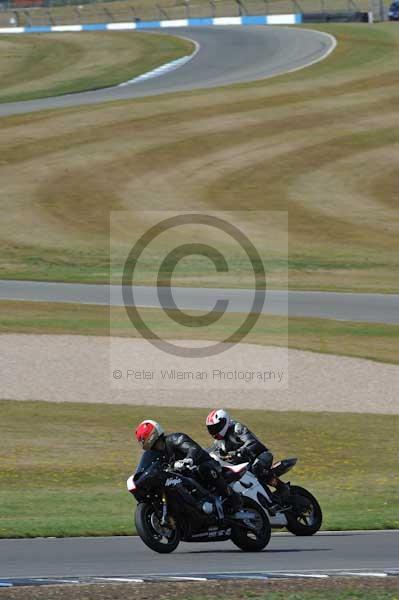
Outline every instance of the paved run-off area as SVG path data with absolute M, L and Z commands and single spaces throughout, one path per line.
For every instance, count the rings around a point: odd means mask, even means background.
M 215 357 L 193 359 L 172 356 L 155 348 L 147 340 L 90 336 L 3 334 L 0 338 L 0 352 L 3 356 L 2 398 L 21 400 L 43 400 L 57 402 L 97 402 L 121 404 L 208 407 L 218 403 L 227 406 L 281 410 L 359 412 L 399 414 L 399 367 L 367 360 L 249 344 L 236 345 Z M 205 377 L 193 379 L 190 375 L 181 379 L 175 374 L 179 371 L 190 373 L 205 372 Z M 178 343 L 188 347 L 198 346 L 198 342 L 183 341 Z M 267 373 L 262 379 L 245 373 Z M 151 377 L 143 378 L 144 371 L 153 373 Z

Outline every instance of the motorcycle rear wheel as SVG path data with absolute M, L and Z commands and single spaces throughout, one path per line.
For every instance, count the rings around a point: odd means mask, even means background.
M 286 527 L 288 531 L 298 536 L 310 536 L 315 534 L 320 529 L 322 522 L 322 513 L 320 505 L 314 496 L 307 490 L 299 486 L 291 486 L 291 496 L 298 496 L 307 503 L 309 508 L 301 513 L 297 513 L 289 511 L 286 512 L 287 523 Z
M 136 509 L 135 516 L 135 523 L 138 534 L 144 543 L 151 549 L 161 554 L 173 552 L 179 544 L 180 540 L 180 534 L 179 527 L 176 525 L 175 529 L 169 529 L 161 527 L 154 508 L 151 504 L 143 503 L 139 503 Z
M 232 527 L 231 539 L 234 544 L 243 551 L 254 552 L 263 550 L 269 543 L 271 535 L 271 527 L 270 522 L 266 514 L 258 504 L 249 498 L 243 497 L 243 509 L 256 514 L 256 518 L 259 523 L 259 529 L 255 532 L 238 527 Z

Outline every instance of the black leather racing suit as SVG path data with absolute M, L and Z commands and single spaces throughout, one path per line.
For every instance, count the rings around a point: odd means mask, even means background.
M 263 443 L 257 438 L 255 434 L 248 429 L 248 427 L 238 422 L 232 421 L 223 440 L 217 441 L 214 445 L 212 449 L 223 458 L 224 454 L 233 453 L 231 459 L 235 462 L 250 462 L 252 466 L 252 470 L 259 479 L 266 479 L 273 460 L 273 455 Z
M 186 434 L 177 432 L 170 434 L 164 436 L 166 458 L 169 464 L 173 465 L 175 461 L 182 460 L 186 458 L 192 459 L 194 465 L 198 467 L 198 471 L 199 477 L 206 487 L 213 486 L 216 490 L 217 494 L 225 498 L 231 495 L 231 491 L 222 475 L 222 470 L 220 464 L 214 459 L 198 444 Z

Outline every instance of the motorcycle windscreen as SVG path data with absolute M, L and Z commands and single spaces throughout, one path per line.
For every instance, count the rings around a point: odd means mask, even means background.
M 141 475 L 145 471 L 156 461 L 162 459 L 163 455 L 160 451 L 148 450 L 143 452 L 139 463 L 136 469 L 133 480 L 136 481 Z

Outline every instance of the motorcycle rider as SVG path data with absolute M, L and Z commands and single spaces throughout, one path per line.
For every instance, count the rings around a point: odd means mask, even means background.
M 263 483 L 268 484 L 270 473 L 270 469 L 273 462 L 273 454 L 257 437 L 247 426 L 231 419 L 229 413 L 223 409 L 215 409 L 209 413 L 206 419 L 206 425 L 209 433 L 216 441 L 212 449 L 217 454 L 222 458 L 234 462 L 240 461 L 250 462 L 252 470 L 256 477 Z M 289 494 L 289 485 L 280 481 L 276 489 L 280 499 L 285 500 Z
M 241 508 L 241 497 L 231 489 L 223 478 L 221 465 L 214 459 L 204 449 L 185 433 L 176 432 L 167 435 L 160 424 L 152 420 L 144 420 L 137 427 L 135 433 L 136 439 L 144 450 L 152 450 L 160 452 L 169 464 L 176 470 L 181 470 L 195 466 L 200 479 L 207 487 L 211 483 L 220 497 L 224 499 L 227 511 L 234 513 Z M 201 503 L 200 509 L 209 513 L 209 502 Z M 193 504 L 191 494 L 189 499 L 185 496 L 187 501 Z

